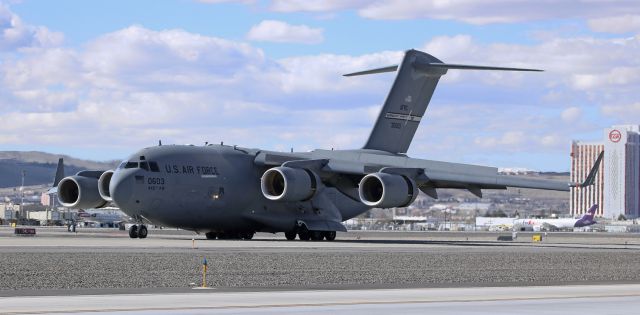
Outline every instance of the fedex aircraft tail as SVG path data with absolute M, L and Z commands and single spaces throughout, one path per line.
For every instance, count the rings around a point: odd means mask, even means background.
M 584 214 L 582 218 L 588 218 L 592 220 L 593 220 L 595 214 L 598 208 L 598 204 L 594 204 L 587 212 L 587 213 Z
M 598 204 L 594 204 L 575 224 L 575 227 L 582 227 L 592 225 L 596 223 L 594 220 L 594 216 L 598 208 Z

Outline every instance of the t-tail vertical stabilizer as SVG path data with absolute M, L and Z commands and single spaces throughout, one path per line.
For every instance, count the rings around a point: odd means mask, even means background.
M 353 76 L 398 71 L 397 75 L 371 133 L 363 149 L 381 150 L 393 153 L 406 153 L 430 101 L 437 84 L 441 76 L 447 73 L 447 69 L 482 70 L 533 71 L 540 71 L 542 70 L 529 69 L 446 64 L 433 56 L 417 50 L 407 50 L 400 66 L 390 66 L 348 74 L 344 76 Z

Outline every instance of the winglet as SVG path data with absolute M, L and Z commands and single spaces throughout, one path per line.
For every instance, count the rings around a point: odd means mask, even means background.
M 57 194 L 57 187 L 60 181 L 65 177 L 64 174 L 64 169 L 63 158 L 59 158 L 59 159 L 55 176 L 52 186 L 47 192 L 47 194 Z
M 590 186 L 594 184 L 598 170 L 604 155 L 604 151 L 602 151 L 598 156 L 595 162 L 588 175 L 584 181 L 583 183 L 570 183 L 569 186 L 572 187 L 578 187 L 580 188 Z
M 64 177 L 64 165 L 63 158 L 59 158 L 56 173 L 52 187 L 57 187 L 59 183 Z

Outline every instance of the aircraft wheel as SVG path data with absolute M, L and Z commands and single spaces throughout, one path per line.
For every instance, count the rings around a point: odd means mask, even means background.
M 336 236 L 336 231 L 327 231 L 323 232 L 324 237 L 327 241 L 331 241 L 335 240 Z
M 138 236 L 138 226 L 136 225 L 132 225 L 129 229 L 129 234 L 130 238 L 137 238 Z
M 289 232 L 285 232 L 285 236 L 287 240 L 294 240 L 296 237 L 296 232 L 294 231 L 287 231 Z
M 140 225 L 139 229 L 138 230 L 138 238 L 140 238 L 142 239 L 147 237 L 148 233 L 147 227 L 144 225 Z
M 315 241 L 319 241 L 323 240 L 324 236 L 322 231 L 318 231 L 312 230 L 314 231 L 310 231 L 310 236 L 311 240 Z
M 217 237 L 217 233 L 213 232 L 209 232 L 205 233 L 206 238 L 210 240 L 215 240 Z
M 247 240 L 251 240 L 253 237 L 255 233 L 256 232 L 246 232 L 242 233 L 242 239 Z
M 299 239 L 304 241 L 308 241 L 310 238 L 310 234 L 309 230 L 305 227 L 303 227 L 299 229 L 297 234 L 298 234 Z

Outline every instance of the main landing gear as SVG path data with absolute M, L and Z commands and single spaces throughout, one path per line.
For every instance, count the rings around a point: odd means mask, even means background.
M 148 233 L 147 227 L 145 225 L 141 224 L 139 225 L 132 225 L 129 229 L 129 234 L 130 238 L 139 238 L 143 239 L 147 237 Z
M 209 232 L 205 233 L 206 238 L 210 240 L 220 239 L 221 240 L 231 240 L 236 239 L 251 240 L 256 232 L 250 231 L 245 231 L 243 232 Z
M 309 230 L 304 226 L 300 226 L 297 230 L 285 232 L 285 236 L 287 240 L 294 240 L 297 235 L 300 240 L 306 241 L 310 240 L 315 241 L 320 241 L 324 240 L 331 241 L 335 240 L 336 236 L 336 231 L 327 231 Z

